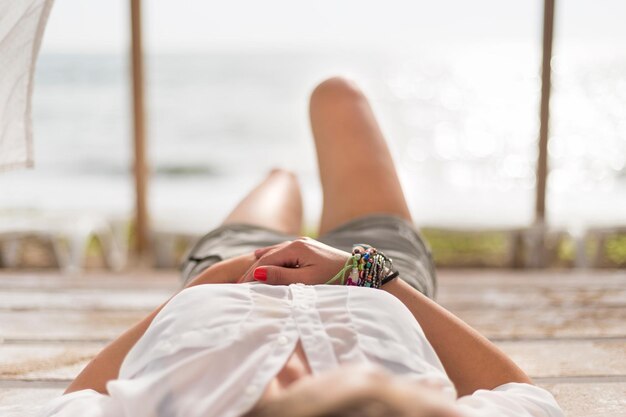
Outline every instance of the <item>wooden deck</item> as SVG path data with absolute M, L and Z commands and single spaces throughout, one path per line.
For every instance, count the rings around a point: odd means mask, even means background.
M 516 272 L 493 270 L 458 271 L 440 271 L 440 302 L 493 340 L 532 376 L 536 383 L 553 392 L 569 417 L 609 417 L 626 416 L 626 271 L 544 272 Z M 33 416 L 41 404 L 60 394 L 68 383 L 101 347 L 169 296 L 178 286 L 176 272 L 135 271 L 117 275 L 93 272 L 83 276 L 70 278 L 51 272 L 0 272 L 0 416 Z

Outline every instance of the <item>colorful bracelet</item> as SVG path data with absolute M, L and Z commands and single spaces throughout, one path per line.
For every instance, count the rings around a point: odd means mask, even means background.
M 392 260 L 375 248 L 365 244 L 357 244 L 353 246 L 352 255 L 346 262 L 343 268 L 332 278 L 325 284 L 331 284 L 340 279 L 341 285 L 368 287 L 380 289 L 383 285 L 399 276 L 399 272 L 393 270 Z M 346 280 L 346 273 L 351 270 L 348 276 Z

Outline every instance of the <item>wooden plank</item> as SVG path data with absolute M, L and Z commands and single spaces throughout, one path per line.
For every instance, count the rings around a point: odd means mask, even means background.
M 478 308 L 474 309 L 462 309 L 450 308 L 451 311 L 488 338 L 498 339 L 572 338 L 607 337 L 626 337 L 626 308 L 578 307 L 575 308 L 558 308 L 544 310 L 530 309 L 521 309 L 515 310 Z
M 109 340 L 118 336 L 145 316 L 149 312 L 129 311 L 110 311 L 104 312 L 82 311 L 49 311 L 44 314 L 36 311 L 0 311 L 0 339 L 10 340 L 8 339 L 45 340 L 52 341 L 61 340 L 96 341 Z
M 90 289 L 67 289 L 60 291 L 20 291 L 16 290 L 8 291 L 0 291 L 0 308 L 10 310 L 70 310 L 137 310 L 141 311 L 152 310 L 167 300 L 174 293 L 166 290 L 112 290 Z
M 626 416 L 626 382 L 618 382 L 616 383 L 567 383 L 547 384 L 541 385 L 553 394 L 564 411 L 564 414 L 569 417 L 622 417 Z
M 558 288 L 557 286 L 539 285 L 519 287 L 506 287 L 502 286 L 492 287 L 458 287 L 441 289 L 437 297 L 438 302 L 451 308 L 462 309 L 478 308 L 499 309 L 556 309 L 564 307 L 568 308 L 592 306 L 597 307 L 611 307 L 626 308 L 626 285 L 620 288 Z
M 174 270 L 143 270 L 139 269 L 120 273 L 112 273 L 104 271 L 92 271 L 79 275 L 66 275 L 56 271 L 26 271 L 0 270 L 0 291 L 9 289 L 56 290 L 71 288 L 116 289 L 167 289 L 174 290 L 180 287 L 179 272 Z
M 0 345 L 0 379 L 5 380 L 52 380 L 71 381 L 89 361 L 104 347 L 105 343 L 17 343 Z
M 617 382 L 615 383 L 568 383 L 546 384 L 542 386 L 553 393 L 568 417 L 623 417 L 626 406 L 626 382 Z M 62 393 L 63 388 L 28 388 L 12 388 L 0 390 L 0 415 L 5 416 L 26 417 L 33 416 L 41 406 Z
M 43 405 L 62 394 L 65 389 L 59 388 L 4 388 L 0 390 L 0 415 L 4 417 L 35 417 Z
M 440 269 L 437 273 L 439 283 L 442 288 L 461 288 L 466 286 L 481 287 L 515 287 L 550 286 L 558 288 L 601 288 L 605 287 L 616 288 L 623 288 L 626 283 L 626 270 L 524 270 L 492 269 Z
M 626 339 L 618 339 L 616 340 L 606 340 L 586 341 L 578 340 L 556 341 L 529 341 L 501 342 L 495 343 L 533 378 L 566 377 L 622 376 L 626 376 Z

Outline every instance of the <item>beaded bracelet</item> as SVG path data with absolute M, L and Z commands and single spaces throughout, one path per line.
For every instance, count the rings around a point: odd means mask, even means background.
M 366 244 L 357 244 L 353 246 L 352 255 L 346 262 L 343 268 L 332 278 L 325 284 L 330 284 L 340 279 L 342 285 L 369 287 L 378 289 L 388 282 L 398 277 L 399 271 L 393 271 L 392 260 L 376 249 Z M 346 280 L 346 274 L 348 270 L 351 270 Z

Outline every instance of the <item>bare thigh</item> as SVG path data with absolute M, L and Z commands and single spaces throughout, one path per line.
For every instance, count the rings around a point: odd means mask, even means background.
M 321 83 L 312 93 L 310 103 L 310 119 L 317 152 L 320 177 L 323 190 L 323 207 L 319 233 L 322 234 L 352 219 L 370 214 L 391 214 L 407 220 L 411 218 L 392 158 L 383 135 L 365 95 L 353 83 L 341 78 L 332 78 Z
M 247 194 L 230 213 L 223 222 L 223 224 L 235 224 L 239 223 L 260 226 L 275 230 L 283 233 L 296 235 L 301 233 L 303 212 L 301 192 L 298 182 L 294 174 L 288 171 L 280 169 L 273 169 L 266 178 Z

